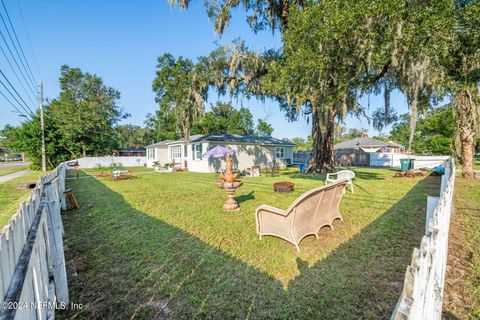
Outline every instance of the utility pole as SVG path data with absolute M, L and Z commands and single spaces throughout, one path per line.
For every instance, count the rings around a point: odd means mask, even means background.
M 41 81 L 40 84 L 40 114 L 41 134 L 41 147 L 42 167 L 42 171 L 46 171 L 46 164 L 45 143 L 45 135 L 44 120 L 43 99 L 43 81 Z

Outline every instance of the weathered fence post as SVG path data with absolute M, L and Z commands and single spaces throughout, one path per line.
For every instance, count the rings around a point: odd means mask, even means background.
M 60 199 L 61 207 L 63 211 L 67 210 L 67 205 L 64 192 L 65 190 L 65 185 L 66 171 L 65 164 L 63 163 L 59 165 L 59 170 L 57 178 L 59 183 L 59 188 L 58 192 Z
M 427 202 L 426 217 L 425 234 L 430 236 L 431 232 L 431 220 L 433 216 L 435 208 L 437 207 L 440 198 L 439 197 L 427 196 Z
M 68 287 L 66 274 L 62 230 L 62 224 L 60 214 L 60 208 L 58 202 L 54 201 L 49 201 L 46 206 L 47 216 L 47 221 L 49 245 L 51 251 L 50 254 L 54 278 L 57 297 L 57 300 L 62 303 L 68 303 Z

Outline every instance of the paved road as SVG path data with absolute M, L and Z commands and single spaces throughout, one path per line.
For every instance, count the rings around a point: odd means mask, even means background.
M 13 162 L 0 162 L 0 171 L 6 170 L 18 167 L 27 166 L 29 165 L 29 162 L 11 161 Z
M 1 176 L 0 177 L 0 183 L 4 183 L 11 180 L 21 176 L 29 172 L 30 170 L 28 169 L 26 170 L 19 171 L 12 173 Z

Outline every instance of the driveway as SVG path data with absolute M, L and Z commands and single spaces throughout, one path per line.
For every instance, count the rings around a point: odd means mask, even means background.
M 0 184 L 11 180 L 21 176 L 29 172 L 31 170 L 27 169 L 25 170 L 19 171 L 8 174 L 1 176 L 0 177 Z
M 15 168 L 24 166 L 28 166 L 30 164 L 29 162 L 13 161 L 11 162 L 0 162 L 0 171 L 2 171 Z

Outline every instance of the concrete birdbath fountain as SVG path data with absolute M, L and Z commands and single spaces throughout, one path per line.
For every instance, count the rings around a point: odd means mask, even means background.
M 229 148 L 220 146 L 216 146 L 204 154 L 203 153 L 203 157 L 207 157 L 220 158 L 226 156 L 226 169 L 224 174 L 218 177 L 223 181 L 216 182 L 217 186 L 225 190 L 227 195 L 227 201 L 223 206 L 224 210 L 229 211 L 238 211 L 239 209 L 238 204 L 234 198 L 234 194 L 237 188 L 242 186 L 243 182 L 236 181 L 239 175 L 238 173 L 234 173 L 233 168 L 233 155 L 235 151 Z

